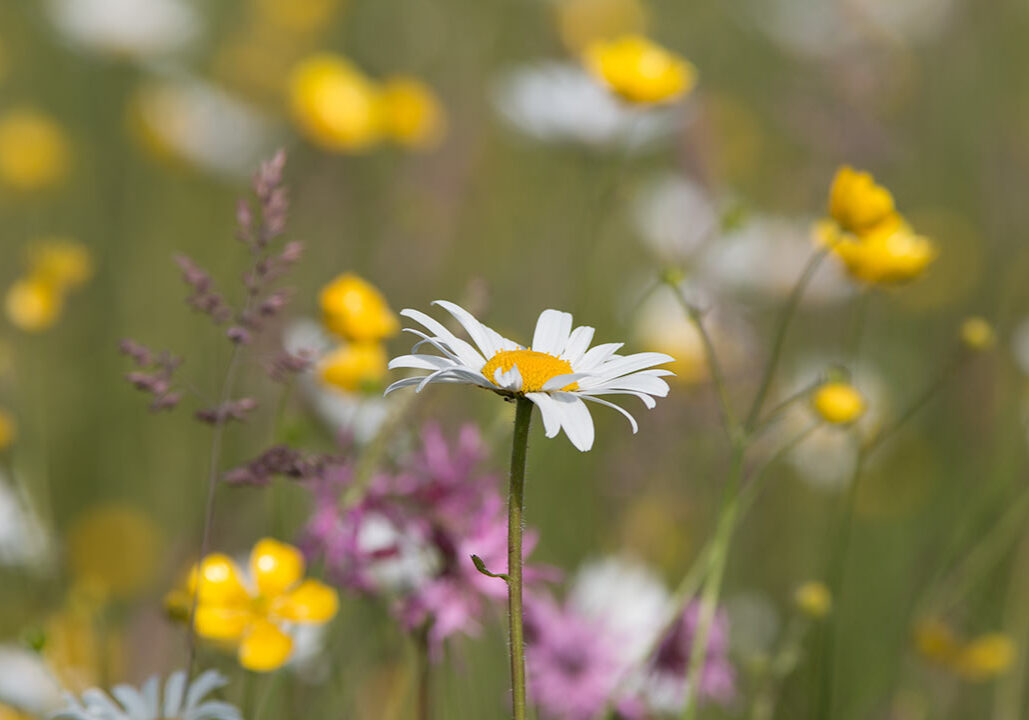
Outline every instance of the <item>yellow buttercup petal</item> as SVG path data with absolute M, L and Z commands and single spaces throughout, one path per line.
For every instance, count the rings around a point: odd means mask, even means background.
M 386 376 L 388 359 L 385 348 L 378 342 L 355 342 L 340 347 L 325 356 L 319 364 L 319 374 L 325 382 L 349 392 L 365 389 L 377 388 Z
M 644 105 L 674 101 L 689 93 L 696 83 L 697 73 L 696 68 L 683 58 L 640 35 L 627 35 L 608 41 L 599 41 L 589 44 L 584 53 L 584 63 L 593 74 L 627 102 Z
M 248 608 L 239 606 L 198 605 L 195 616 L 194 625 L 198 635 L 207 639 L 223 641 L 238 641 L 255 621 L 255 616 Z
M 250 600 L 250 595 L 243 582 L 242 572 L 234 561 L 224 554 L 215 553 L 206 556 L 199 567 L 201 579 L 198 583 L 198 575 L 196 567 L 191 571 L 188 587 L 191 594 L 199 591 L 198 603 L 202 605 L 217 605 L 221 606 L 246 605 Z
M 378 341 L 395 335 L 399 329 L 399 322 L 384 297 L 375 286 L 353 273 L 345 273 L 336 277 L 321 290 L 319 301 L 324 315 L 326 328 L 350 341 Z
M 259 620 L 249 627 L 239 647 L 238 660 L 244 668 L 257 672 L 270 672 L 282 666 L 289 658 L 292 652 L 292 639 L 273 623 L 266 620 Z
M 896 215 L 893 197 L 888 190 L 875 182 L 871 174 L 857 171 L 851 167 L 844 165 L 837 172 L 830 187 L 829 211 L 832 218 L 847 232 L 858 234 L 871 230 L 881 223 L 892 221 Z
M 270 613 L 285 620 L 296 622 L 315 623 L 323 623 L 332 619 L 338 611 L 339 600 L 337 592 L 332 588 L 317 580 L 309 579 L 303 582 L 293 590 L 273 603 Z
M 297 548 L 270 538 L 266 538 L 259 541 L 253 548 L 250 559 L 250 569 L 259 595 L 271 598 L 281 595 L 294 586 L 302 579 L 306 567 L 302 554 Z

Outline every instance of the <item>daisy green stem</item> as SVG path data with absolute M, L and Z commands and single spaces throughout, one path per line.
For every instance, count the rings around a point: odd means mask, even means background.
M 734 440 L 729 476 L 724 491 L 722 505 L 707 561 L 707 575 L 701 595 L 700 612 L 697 629 L 690 650 L 685 689 L 685 700 L 682 716 L 683 720 L 695 720 L 699 706 L 699 694 L 697 690 L 706 659 L 708 642 L 718 602 L 730 545 L 740 511 L 740 488 L 743 476 L 745 441 L 737 436 Z
M 508 530 L 508 576 L 510 653 L 514 720 L 526 720 L 526 692 L 523 623 L 522 590 L 522 545 L 525 473 L 528 437 L 533 407 L 532 401 L 520 395 L 517 400 L 512 449 L 510 476 Z
M 749 432 L 757 423 L 780 360 L 788 328 L 806 288 L 819 266 L 829 252 L 829 248 L 822 248 L 811 256 L 793 288 L 779 317 L 774 337 L 771 353 L 763 371 L 758 390 L 750 407 L 744 427 Z

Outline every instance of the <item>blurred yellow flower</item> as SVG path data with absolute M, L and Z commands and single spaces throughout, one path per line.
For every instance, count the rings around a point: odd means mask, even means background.
M 830 590 L 824 583 L 816 581 L 810 581 L 803 584 L 796 589 L 794 596 L 794 601 L 798 609 L 806 615 L 814 619 L 821 619 L 827 616 L 831 610 L 832 604 L 832 598 Z
M 866 411 L 866 403 L 860 392 L 854 387 L 848 383 L 839 381 L 825 383 L 815 390 L 812 397 L 812 405 L 820 417 L 827 422 L 834 424 L 849 424 L 857 420 Z
M 556 3 L 557 20 L 561 37 L 566 47 L 574 53 L 581 53 L 590 43 L 600 40 L 606 40 L 623 35 L 643 33 L 646 29 L 649 12 L 641 0 L 561 0 Z
M 962 677 L 971 681 L 983 681 L 1004 673 L 1009 670 L 1014 661 L 1016 654 L 1014 643 L 1007 635 L 999 633 L 989 633 L 974 638 L 962 647 L 954 660 L 954 670 Z
M 88 248 L 81 243 L 65 238 L 54 237 L 43 239 L 29 247 L 28 254 L 30 276 L 65 291 L 78 288 L 91 278 L 93 271 L 93 262 Z
M 626 35 L 610 41 L 597 41 L 590 44 L 584 52 L 584 64 L 595 76 L 626 101 L 643 105 L 675 101 L 691 91 L 696 82 L 696 68 L 683 58 L 640 35 Z
M 349 392 L 379 387 L 386 375 L 388 358 L 385 348 L 378 342 L 369 341 L 352 343 L 340 347 L 323 357 L 319 364 L 319 371 L 323 380 L 327 383 Z
M 991 324 L 982 317 L 974 316 L 965 319 L 960 328 L 960 338 L 962 343 L 971 350 L 985 350 L 990 348 L 996 343 L 996 334 Z
M 914 644 L 919 653 L 928 660 L 939 665 L 949 666 L 959 652 L 960 644 L 954 632 L 948 625 L 938 618 L 925 618 L 916 625 L 914 633 Z
M 7 411 L 0 409 L 0 450 L 6 449 L 13 442 L 17 432 L 17 426 L 14 417 Z
M 101 682 L 103 676 L 118 677 L 122 675 L 123 657 L 121 633 L 109 624 L 100 632 L 103 605 L 93 589 L 77 584 L 70 592 L 64 608 L 50 617 L 45 624 L 43 654 L 59 683 L 69 691 L 80 692 Z
M 117 598 L 128 598 L 144 591 L 152 580 L 159 563 L 162 544 L 162 534 L 149 515 L 135 506 L 122 503 L 111 503 L 90 508 L 73 522 L 67 534 L 68 560 L 72 575 L 79 582 L 95 588 L 97 592 Z
M 839 168 L 832 182 L 829 195 L 829 214 L 843 231 L 859 235 L 871 230 L 884 223 L 895 224 L 898 219 L 891 193 L 885 188 L 875 183 L 871 173 L 857 171 L 845 164 Z
M 37 190 L 55 185 L 67 175 L 70 163 L 70 148 L 64 132 L 52 118 L 32 108 L 15 108 L 0 116 L 0 182 L 16 189 L 28 191 Z
M 405 77 L 395 77 L 386 80 L 382 86 L 380 96 L 380 109 L 384 133 L 399 144 L 414 148 L 425 149 L 437 146 L 444 136 L 446 124 L 446 117 L 442 106 L 433 92 L 429 87 L 417 79 Z
M 906 223 L 900 222 L 896 224 L 884 223 L 860 236 L 844 235 L 832 247 L 834 253 L 840 258 L 848 272 L 854 279 L 867 284 L 895 285 L 910 281 L 921 275 L 937 255 L 936 247 L 928 238 L 915 234 Z
M 257 672 L 273 671 L 287 662 L 292 652 L 293 640 L 282 628 L 291 623 L 321 624 L 333 619 L 338 609 L 338 596 L 335 590 L 314 579 L 304 579 L 305 564 L 299 549 L 266 537 L 255 545 L 249 558 L 249 576 L 245 574 L 231 558 L 219 553 L 209 555 L 189 574 L 188 593 L 196 595 L 195 630 L 200 637 L 236 647 L 238 660 L 244 668 Z
M 48 329 L 56 322 L 63 304 L 63 295 L 55 286 L 38 278 L 29 277 L 16 280 L 8 290 L 5 299 L 5 309 L 8 319 L 15 327 L 28 332 L 36 332 Z
M 360 151 L 367 148 L 379 140 L 381 135 L 379 89 L 355 66 L 345 59 L 336 55 L 326 53 L 310 57 L 302 61 L 292 72 L 289 91 L 292 114 L 301 131 L 313 142 L 325 149 L 336 152 Z
M 319 299 L 326 327 L 332 332 L 348 340 L 358 342 L 383 340 L 396 334 L 399 329 L 399 321 L 378 289 L 362 278 L 352 273 L 345 273 L 336 277 L 322 289 Z

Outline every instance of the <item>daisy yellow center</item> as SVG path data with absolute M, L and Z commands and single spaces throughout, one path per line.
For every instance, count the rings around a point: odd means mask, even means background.
M 482 368 L 483 375 L 496 385 L 495 373 L 500 370 L 506 373 L 513 367 L 517 367 L 523 381 L 522 392 L 540 392 L 548 381 L 555 377 L 573 373 L 572 366 L 566 361 L 550 354 L 529 350 L 502 351 L 493 356 Z M 574 382 L 560 389 L 566 391 L 578 390 L 578 384 Z

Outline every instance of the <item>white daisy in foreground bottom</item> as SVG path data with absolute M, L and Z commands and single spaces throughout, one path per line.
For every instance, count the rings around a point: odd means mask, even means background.
M 555 437 L 562 429 L 576 448 L 585 452 L 592 447 L 594 439 L 593 420 L 583 400 L 614 408 L 628 418 L 634 433 L 638 430 L 635 419 L 624 409 L 600 397 L 619 394 L 636 396 L 650 409 L 657 404 L 652 396 L 665 397 L 670 389 L 662 377 L 674 373 L 653 367 L 675 360 L 665 353 L 647 352 L 624 356 L 617 354 L 623 343 L 608 343 L 589 348 L 595 328 L 583 326 L 572 329 L 572 315 L 549 309 L 542 312 L 537 322 L 531 346 L 526 348 L 485 326 L 467 311 L 451 302 L 436 301 L 462 325 L 475 345 L 458 338 L 438 321 L 417 310 L 405 309 L 400 314 L 421 324 L 429 332 L 408 328 L 404 329 L 422 338 L 411 351 L 415 354 L 421 346 L 430 345 L 443 355 L 413 354 L 397 357 L 390 362 L 389 369 L 410 368 L 430 371 L 429 375 L 399 380 L 386 389 L 387 394 L 402 387 L 415 386 L 418 392 L 430 383 L 462 383 L 476 385 L 510 398 L 524 396 L 540 408 L 546 437 Z
M 72 695 L 67 698 L 68 706 L 54 716 L 54 720 L 64 719 L 71 720 L 241 720 L 241 714 L 235 706 L 225 702 L 214 700 L 203 700 L 210 692 L 227 684 L 225 677 L 213 670 L 208 670 L 189 683 L 185 671 L 177 671 L 168 677 L 162 698 L 159 678 L 153 675 L 140 690 L 124 684 L 113 688 L 112 693 L 117 702 L 101 690 L 94 688 L 84 691 L 80 700 Z

